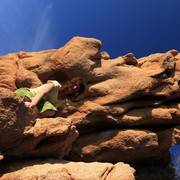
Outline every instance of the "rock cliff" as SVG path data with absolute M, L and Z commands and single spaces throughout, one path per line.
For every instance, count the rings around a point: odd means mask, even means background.
M 65 45 L 59 49 L 48 50 L 37 52 L 21 52 L 9 54 L 0 57 L 0 157 L 1 165 L 3 168 L 0 179 L 19 179 L 20 175 L 26 179 L 33 179 L 33 176 L 28 175 L 31 170 L 40 180 L 44 177 L 51 179 L 56 179 L 58 175 L 64 179 L 126 179 L 130 180 L 135 178 L 136 163 L 151 160 L 158 161 L 162 159 L 169 159 L 169 148 L 180 143 L 180 95 L 179 91 L 180 77 L 180 53 L 176 50 L 171 50 L 165 53 L 158 53 L 137 59 L 131 53 L 111 59 L 107 52 L 101 52 L 102 41 L 92 38 L 74 37 Z M 62 83 L 74 77 L 80 77 L 86 82 L 87 86 L 86 91 L 74 102 L 70 102 L 63 112 L 62 117 L 52 118 L 36 119 L 32 110 L 26 107 L 21 99 L 15 95 L 14 91 L 18 88 L 23 87 L 35 87 L 45 82 L 50 79 L 55 79 Z M 24 162 L 20 165 L 9 163 L 10 160 L 33 158 L 34 162 Z M 52 158 L 65 159 L 69 161 L 52 160 L 46 160 L 36 161 L 37 158 L 47 158 Z M 89 170 L 89 173 L 85 172 L 86 168 L 95 170 Z M 123 163 L 131 163 L 132 167 Z M 79 172 L 79 176 L 76 167 L 77 165 Z M 89 174 L 95 173 L 93 177 Z

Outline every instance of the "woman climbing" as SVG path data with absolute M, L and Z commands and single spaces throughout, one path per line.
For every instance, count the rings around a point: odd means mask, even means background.
M 73 101 L 78 96 L 82 93 L 83 93 L 85 89 L 85 85 L 82 79 L 80 78 L 73 78 L 73 79 L 69 81 L 62 85 L 57 81 L 55 80 L 49 80 L 47 83 L 40 86 L 36 88 L 21 88 L 16 90 L 15 93 L 19 96 L 24 100 L 26 106 L 33 109 L 36 107 L 41 118 L 42 117 L 54 117 L 62 111 L 66 105 L 68 101 L 69 100 Z

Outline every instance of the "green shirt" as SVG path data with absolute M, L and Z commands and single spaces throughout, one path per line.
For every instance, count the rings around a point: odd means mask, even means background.
M 58 93 L 61 86 L 61 84 L 57 81 L 53 80 L 49 80 L 51 81 L 48 81 L 49 84 L 49 82 L 53 83 L 54 87 L 52 91 L 43 98 L 46 101 L 48 101 L 57 108 L 59 107 L 63 108 L 65 107 L 67 103 L 67 99 L 61 100 L 58 99 Z M 38 87 L 34 88 L 32 88 L 30 90 L 31 92 L 36 94 L 42 91 L 42 89 L 48 84 L 45 84 Z

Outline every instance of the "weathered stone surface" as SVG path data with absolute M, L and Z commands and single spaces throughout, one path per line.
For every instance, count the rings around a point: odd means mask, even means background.
M 32 53 L 28 53 L 24 52 L 24 55 L 22 55 L 20 60 L 17 62 L 21 65 L 26 69 L 31 71 L 37 74 L 40 79 L 44 82 L 45 82 L 49 79 L 55 78 L 56 79 L 60 81 L 63 81 L 67 79 L 67 78 L 71 78 L 76 76 L 80 76 L 83 78 L 88 78 L 93 75 L 92 72 L 93 69 L 96 65 L 95 60 L 99 60 L 101 56 L 100 50 L 101 46 L 101 42 L 100 41 L 93 38 L 74 37 L 74 38 L 69 41 L 65 46 L 57 50 L 52 50 L 39 52 L 38 54 Z
M 36 74 L 30 71 L 25 69 L 24 67 L 19 64 L 18 63 L 18 67 L 16 77 L 16 86 L 17 88 L 24 87 L 36 87 L 42 85 L 42 83 Z
M 7 60 L 0 59 L 0 78 L 1 76 L 0 81 L 0 87 L 10 89 L 8 90 L 14 91 L 16 88 L 15 82 L 16 80 L 16 76 L 17 66 L 16 61 L 5 59 Z
M 129 53 L 125 55 L 124 54 L 123 58 L 125 62 L 125 64 L 130 65 L 138 66 L 136 65 L 138 65 L 138 61 L 137 60 L 132 53 Z
M 101 59 L 109 60 L 110 59 L 110 55 L 105 51 L 104 51 L 102 52 L 101 53 Z
M 17 146 L 23 139 L 24 135 L 23 136 L 24 131 L 30 129 L 32 125 L 35 121 L 35 115 L 34 117 L 33 112 L 31 109 L 27 109 L 21 99 L 15 96 L 15 93 L 7 89 L 0 88 L 0 138 L 0 151 L 4 154 L 5 151 L 12 148 L 13 147 Z
M 154 130 L 149 131 L 144 129 L 133 129 L 135 130 L 125 129 L 121 130 L 117 129 L 106 130 L 98 132 L 94 132 L 83 135 L 80 136 L 74 144 L 71 152 L 68 158 L 69 159 L 77 161 L 84 161 L 89 162 L 94 161 L 117 162 L 132 162 L 153 157 L 159 155 L 172 146 L 180 143 L 180 126 L 174 128 Z
M 111 59 L 107 52 L 101 52 L 102 42 L 94 38 L 74 37 L 65 46 L 58 49 L 48 50 L 37 52 L 21 52 L 10 54 L 0 57 L 0 135 L 0 161 L 6 161 L 7 158 L 14 158 L 55 156 L 61 158 L 68 153 L 72 145 L 78 134 L 73 125 L 75 125 L 80 134 L 77 140 L 73 145 L 71 153 L 67 156 L 70 160 L 85 161 L 133 162 L 149 158 L 157 158 L 162 157 L 166 158 L 169 147 L 180 143 L 180 94 L 179 90 L 180 78 L 180 54 L 177 50 L 173 50 L 163 53 L 158 53 L 137 59 L 131 53 Z M 21 87 L 35 87 L 45 82 L 50 79 L 55 79 L 62 83 L 69 79 L 79 76 L 86 81 L 87 87 L 85 92 L 73 102 L 69 102 L 69 104 L 63 111 L 62 118 L 37 120 L 31 109 L 26 108 L 22 100 L 15 95 L 13 91 Z
M 27 108 L 20 98 L 16 96 L 14 92 L 10 91 L 11 90 L 1 88 L 0 97 L 0 149 L 2 154 L 0 159 L 7 158 L 19 158 L 28 157 L 47 156 L 51 154 L 52 156 L 56 156 L 60 158 L 67 154 L 71 147 L 72 142 L 78 137 L 78 133 L 75 129 L 71 124 L 71 120 L 62 118 L 50 119 L 37 119 L 33 111 L 33 110 Z
M 0 170 L 4 175 L 0 176 L 0 180 L 8 180 L 12 179 L 25 180 L 23 179 L 29 180 L 36 179 L 41 180 L 43 179 L 50 180 L 96 180 L 94 179 L 101 180 L 135 180 L 135 170 L 127 164 L 125 164 L 121 162 L 116 164 L 104 163 L 92 162 L 94 163 L 75 162 L 65 161 L 49 160 L 45 161 L 46 160 L 37 162 L 39 161 L 26 162 L 14 163 L 10 165 L 3 164 L 3 169 Z
M 80 107 L 69 116 L 74 119 L 74 122 L 79 129 L 85 129 L 90 126 L 94 127 L 104 125 L 106 124 L 111 125 L 123 126 L 127 127 L 132 126 L 142 126 L 147 125 L 149 126 L 157 124 L 165 125 L 169 124 L 179 124 L 180 119 L 179 116 L 179 76 L 176 72 L 178 60 L 167 52 L 168 53 L 151 56 L 143 59 L 143 58 L 138 61 L 139 67 L 124 65 L 119 58 L 112 61 L 102 60 L 102 63 L 100 67 L 94 68 L 94 73 L 98 79 L 98 82 L 92 77 L 91 81 L 96 81 L 89 83 L 87 92 L 84 94 L 84 98 L 80 102 Z M 120 64 L 117 64 L 119 60 Z M 71 106 L 69 109 L 73 109 Z
M 71 148 L 72 142 L 78 137 L 78 133 L 74 126 L 71 125 L 71 120 L 62 118 L 46 118 L 42 119 L 36 119 L 36 122 L 34 126 L 33 126 L 29 129 L 21 129 L 22 131 L 16 138 L 12 136 L 15 135 L 15 131 L 14 133 L 12 128 L 11 133 L 8 134 L 8 132 L 4 133 L 4 136 L 8 136 L 8 138 L 11 138 L 11 142 L 13 142 L 13 144 L 9 144 L 9 142 L 5 143 L 6 142 L 0 142 L 5 146 L 1 146 L 1 149 L 3 153 L 7 159 L 12 158 L 43 157 L 54 157 L 61 158 L 68 154 Z
M 34 73 L 34 76 L 37 75 L 41 76 L 41 73 L 39 72 L 46 71 L 50 76 L 52 73 L 52 69 L 54 65 L 54 63 L 53 61 L 49 61 L 49 59 L 56 50 L 44 50 L 46 51 L 34 52 L 19 52 L 18 54 L 19 60 L 17 61 L 18 65 L 21 69 L 22 71 L 22 67 L 26 69 L 24 70 L 29 70 L 29 71 Z M 27 79 L 28 78 L 24 77 L 24 80 L 22 76 L 21 81 L 27 81 Z

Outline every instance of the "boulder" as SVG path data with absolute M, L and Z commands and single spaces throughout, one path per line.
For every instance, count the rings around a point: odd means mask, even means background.
M 170 147 L 175 145 L 180 144 L 180 126 L 176 126 L 178 127 L 166 129 L 155 129 L 150 131 L 145 129 L 121 129 L 101 130 L 82 135 L 79 137 L 73 145 L 72 149 L 67 159 L 70 159 L 76 161 L 93 162 L 91 161 L 108 162 L 116 163 L 119 162 L 135 162 L 150 158 L 157 156 L 162 156 L 164 152 L 170 148 Z
M 0 95 L 0 149 L 1 153 L 0 156 L 0 160 L 6 159 L 17 158 L 49 156 L 49 155 L 54 156 L 61 158 L 66 155 L 69 151 L 71 147 L 73 141 L 77 138 L 78 134 L 75 128 L 72 124 L 70 119 L 66 118 L 60 118 L 36 119 L 36 116 L 33 110 L 26 107 L 23 101 L 13 92 L 8 89 L 1 88 Z
M 61 160 L 61 161 L 50 159 L 48 160 L 37 161 L 23 162 L 17 162 L 11 165 L 3 164 L 3 169 L 0 170 L 3 174 L 0 178 L 0 180 L 16 179 L 21 180 L 25 180 L 23 179 L 30 180 L 34 179 L 43 180 L 43 179 L 50 180 L 73 180 L 71 179 L 78 180 L 96 180 L 94 179 L 100 180 L 104 179 L 105 180 L 135 180 L 135 169 L 131 167 L 127 164 L 120 162 L 116 164 L 106 163 L 93 162 L 91 163 L 77 162 L 73 162 Z
M 29 129 L 22 128 L 20 132 L 16 132 L 17 130 L 12 129 L 6 132 L 6 130 L 3 135 L 8 138 L 11 139 L 7 141 L 7 138 L 4 138 L 4 142 L 2 139 L 0 148 L 3 153 L 3 154 L 6 159 L 19 158 L 30 158 L 47 157 L 52 157 L 61 158 L 68 154 L 71 148 L 72 142 L 79 136 L 78 131 L 74 128 L 76 127 L 71 124 L 71 120 L 63 118 L 46 118 L 42 119 L 36 119 L 35 125 L 34 125 Z

